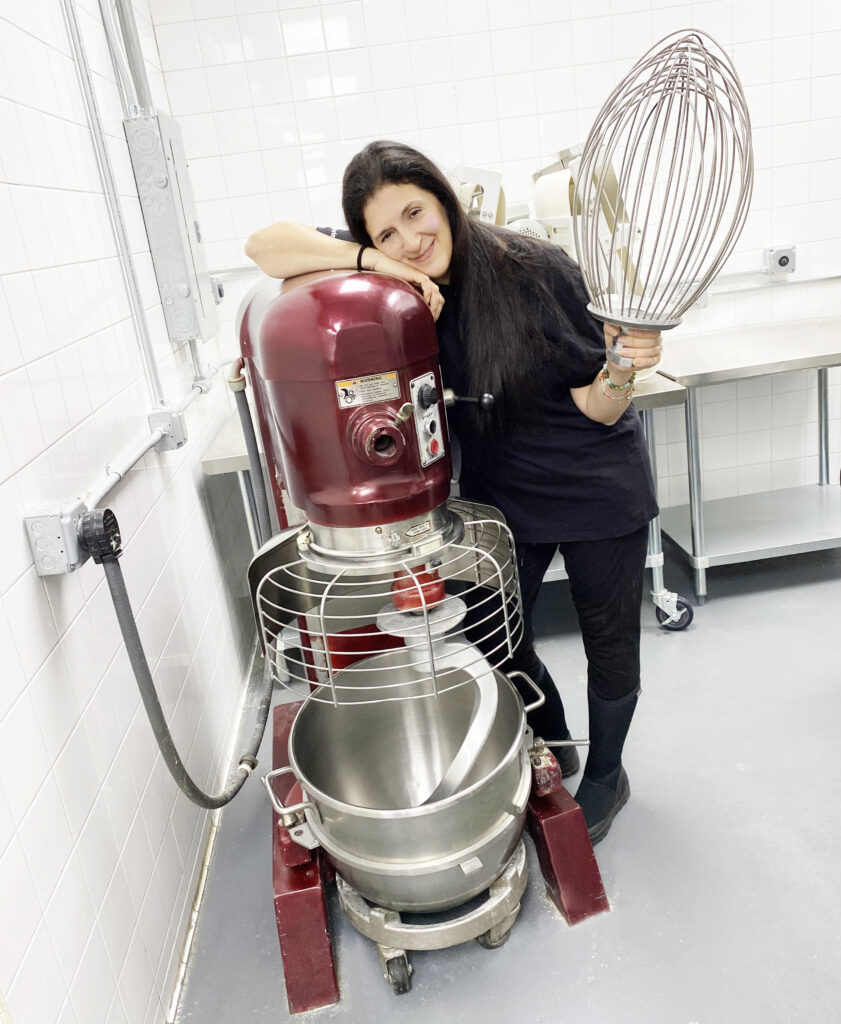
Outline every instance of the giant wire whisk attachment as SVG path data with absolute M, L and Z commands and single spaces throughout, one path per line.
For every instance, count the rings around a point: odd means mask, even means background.
M 638 61 L 605 101 L 587 138 L 576 173 L 574 235 L 578 259 L 591 300 L 588 308 L 597 318 L 625 327 L 661 330 L 676 326 L 685 312 L 709 286 L 736 244 L 747 216 L 753 185 L 753 160 L 749 114 L 739 78 L 727 54 L 706 33 L 687 29 L 664 38 Z M 614 352 L 608 357 L 622 365 L 631 365 Z

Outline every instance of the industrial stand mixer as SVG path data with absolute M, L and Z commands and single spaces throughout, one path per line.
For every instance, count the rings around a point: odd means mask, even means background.
M 301 512 L 301 522 L 283 529 L 257 553 L 249 569 L 249 583 L 263 649 L 275 680 L 301 692 L 303 703 L 277 708 L 275 742 L 286 724 L 277 767 L 264 779 L 276 813 L 281 859 L 287 869 L 312 864 L 336 872 L 340 901 L 351 923 L 376 943 L 386 976 L 397 994 L 409 989 L 408 949 L 439 949 L 475 938 L 490 947 L 503 944 L 514 922 L 528 875 L 522 839 L 535 763 L 543 767 L 543 795 L 560 786 L 560 775 L 544 748 L 536 748 L 525 714 L 544 700 L 529 679 L 516 672 L 524 693 L 536 693 L 528 708 L 501 666 L 511 657 L 523 630 L 513 540 L 499 512 L 450 496 L 451 463 L 433 317 L 416 292 L 403 282 L 375 273 L 330 272 L 256 286 L 240 312 L 240 343 L 251 383 L 279 521 L 285 527 L 289 505 Z M 399 913 L 428 914 L 450 911 L 446 921 L 405 925 Z M 595 869 L 597 910 L 606 908 L 588 840 L 584 859 Z M 455 909 L 487 891 L 485 902 L 462 913 Z

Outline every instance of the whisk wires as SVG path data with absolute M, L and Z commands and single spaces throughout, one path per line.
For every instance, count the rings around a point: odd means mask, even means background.
M 735 246 L 748 213 L 753 184 L 753 165 L 750 119 L 738 75 L 725 52 L 705 33 L 690 29 L 665 38 L 640 59 L 606 99 L 587 138 L 576 175 L 574 233 L 578 257 L 595 315 L 626 326 L 672 327 L 707 288 Z

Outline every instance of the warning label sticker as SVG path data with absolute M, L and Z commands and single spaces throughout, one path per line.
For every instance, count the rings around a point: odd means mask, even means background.
M 400 392 L 398 375 L 396 371 L 385 372 L 354 379 L 337 381 L 335 385 L 340 408 L 349 408 L 371 404 L 392 399 L 399 398 Z

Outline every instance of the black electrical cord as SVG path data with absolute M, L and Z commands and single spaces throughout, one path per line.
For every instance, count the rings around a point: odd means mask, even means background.
M 263 685 L 256 688 L 260 697 L 250 745 L 240 757 L 235 769 L 239 774 L 233 782 L 219 794 L 211 795 L 201 790 L 188 773 L 173 740 L 160 703 L 138 631 L 118 559 L 121 554 L 119 533 L 116 519 L 110 510 L 95 510 L 82 515 L 79 527 L 79 540 L 82 547 L 91 554 L 95 561 L 103 566 L 120 628 L 143 703 L 165 764 L 179 787 L 191 801 L 206 809 L 217 809 L 228 803 L 239 791 L 257 764 L 256 755 L 264 734 L 270 709 L 273 683 L 270 673 L 264 673 Z

